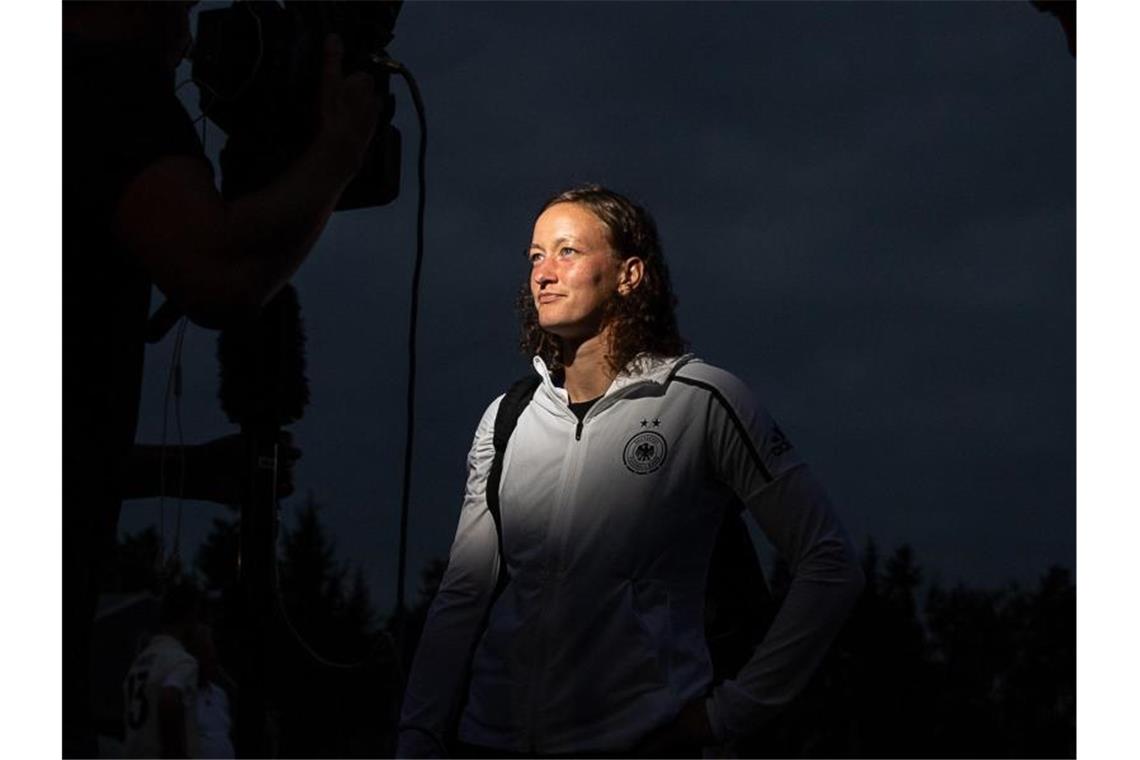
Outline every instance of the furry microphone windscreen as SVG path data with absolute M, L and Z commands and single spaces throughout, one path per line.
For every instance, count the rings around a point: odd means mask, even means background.
M 246 425 L 285 426 L 300 419 L 309 400 L 308 380 L 305 375 L 305 339 L 297 294 L 292 285 L 287 285 L 253 318 L 230 326 L 223 330 L 218 339 L 218 354 L 220 366 L 220 382 L 219 395 L 223 410 L 233 423 Z

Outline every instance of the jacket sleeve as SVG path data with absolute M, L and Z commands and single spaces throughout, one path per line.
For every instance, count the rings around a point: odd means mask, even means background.
M 501 396 L 489 406 L 479 424 L 467 461 L 467 481 L 457 529 L 450 551 L 449 562 L 439 588 L 429 610 L 410 672 L 403 700 L 399 725 L 397 757 L 441 757 L 446 755 L 443 739 L 445 731 L 459 708 L 470 661 L 497 578 L 500 558 L 496 531 L 485 497 L 485 488 L 494 453 L 492 433 Z
M 735 678 L 716 685 L 706 703 L 713 732 L 723 742 L 755 731 L 803 690 L 845 621 L 864 585 L 863 574 L 852 542 L 835 515 L 826 494 L 785 435 L 739 380 L 725 372 L 712 378 L 708 433 L 713 474 L 733 490 L 790 568 L 792 578 L 787 595 L 763 641 Z

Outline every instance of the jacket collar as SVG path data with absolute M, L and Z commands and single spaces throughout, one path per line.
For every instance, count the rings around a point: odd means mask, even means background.
M 665 357 L 642 354 L 630 362 L 622 372 L 617 375 L 603 395 L 603 400 L 619 395 L 628 389 L 645 384 L 666 385 L 675 373 L 685 364 L 694 359 L 693 353 L 675 357 Z M 533 367 L 540 377 L 544 395 L 551 400 L 561 402 L 555 406 L 568 411 L 569 398 L 565 389 L 555 385 L 550 372 L 543 359 L 537 355 L 532 358 Z

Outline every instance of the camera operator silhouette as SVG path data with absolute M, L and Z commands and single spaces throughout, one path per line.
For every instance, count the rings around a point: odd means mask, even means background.
M 311 250 L 344 190 L 360 167 L 376 128 L 380 106 L 372 77 L 364 73 L 342 74 L 343 42 L 331 35 L 325 41 L 315 136 L 298 158 L 272 183 L 238 198 L 224 198 L 217 190 L 212 169 L 190 119 L 175 95 L 174 71 L 190 46 L 189 2 L 65 2 L 63 12 L 63 693 L 64 757 L 96 755 L 89 710 L 89 668 L 91 629 L 102 566 L 114 545 L 121 499 L 156 494 L 163 456 L 170 471 L 183 480 L 185 497 L 229 501 L 223 463 L 233 460 L 233 439 L 177 450 L 134 446 L 152 284 L 199 325 L 217 329 L 236 318 L 254 313 L 286 284 Z M 282 493 L 291 489 L 287 472 Z

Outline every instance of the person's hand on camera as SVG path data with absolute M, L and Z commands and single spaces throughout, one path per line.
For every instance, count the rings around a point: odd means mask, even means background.
M 336 34 L 330 34 L 325 39 L 320 97 L 321 103 L 321 121 L 317 139 L 322 143 L 322 147 L 347 171 L 354 175 L 361 166 L 377 126 L 380 106 L 373 77 L 361 70 L 346 77 L 342 72 L 344 52 L 343 42 Z

